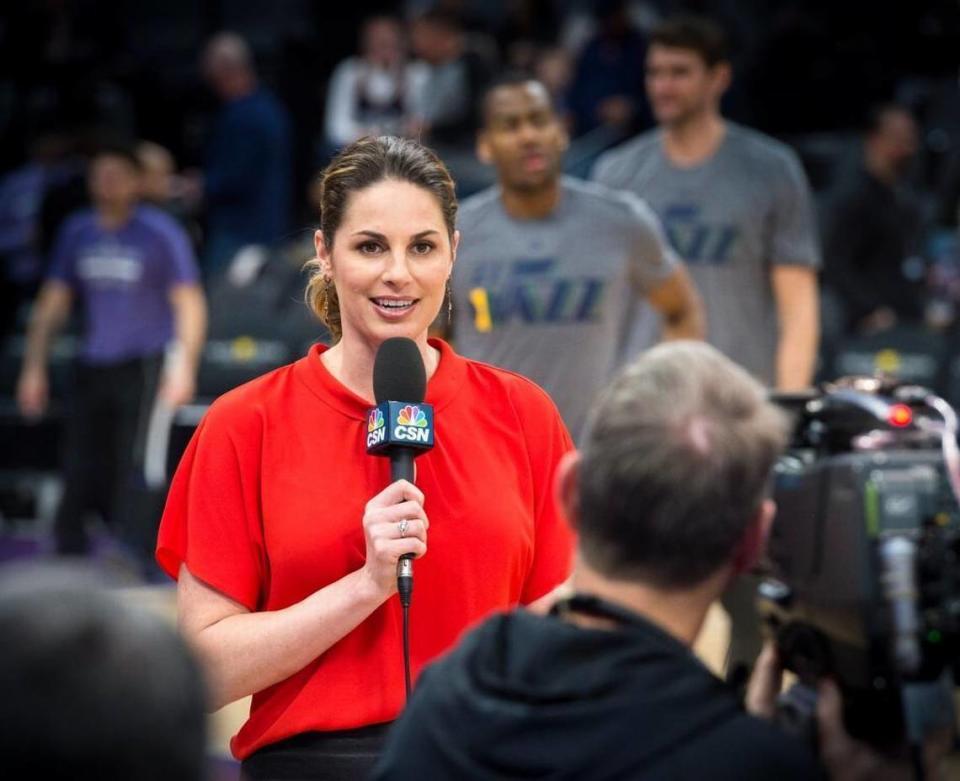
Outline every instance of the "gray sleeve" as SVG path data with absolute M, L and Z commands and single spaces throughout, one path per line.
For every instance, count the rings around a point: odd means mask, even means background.
M 629 180 L 628 172 L 633 169 L 628 166 L 622 164 L 623 153 L 621 149 L 617 148 L 605 153 L 598 158 L 591 171 L 590 179 L 611 188 L 620 189 L 627 187 Z
M 772 265 L 801 265 L 818 269 L 822 265 L 820 245 L 818 238 L 811 191 L 800 161 L 791 153 L 782 159 L 781 164 L 775 169 L 773 190 L 774 206 L 772 218 L 771 253 L 769 260 Z
M 641 198 L 629 193 L 621 193 L 628 208 L 629 230 L 631 249 L 631 276 L 637 291 L 642 294 L 647 294 L 675 271 L 681 262 L 669 243 L 660 221 L 656 214 Z

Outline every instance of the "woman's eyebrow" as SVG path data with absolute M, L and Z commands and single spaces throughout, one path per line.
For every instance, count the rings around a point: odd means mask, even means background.
M 353 233 L 352 236 L 364 236 L 382 241 L 386 241 L 386 236 L 375 231 L 367 230 L 361 230 Z M 428 229 L 415 234 L 412 238 L 412 240 L 418 240 L 434 234 L 440 235 L 436 229 Z

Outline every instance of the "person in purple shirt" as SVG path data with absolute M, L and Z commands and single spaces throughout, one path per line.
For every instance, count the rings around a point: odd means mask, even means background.
M 86 552 L 89 542 L 83 516 L 94 508 L 111 524 L 119 526 L 130 516 L 134 465 L 144 467 L 143 448 L 148 421 L 190 400 L 194 395 L 196 371 L 206 329 L 206 306 L 192 249 L 185 233 L 172 218 L 155 208 L 139 204 L 140 168 L 135 154 L 122 146 L 99 151 L 90 165 L 89 186 L 94 207 L 69 217 L 58 233 L 45 280 L 32 311 L 17 396 L 20 413 L 32 420 L 46 413 L 49 397 L 47 362 L 51 342 L 77 300 L 83 312 L 81 346 L 66 433 L 64 492 L 55 522 L 57 551 L 68 555 Z

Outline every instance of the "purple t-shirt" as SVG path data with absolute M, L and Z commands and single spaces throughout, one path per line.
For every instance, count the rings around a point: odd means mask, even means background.
M 68 220 L 58 233 L 47 278 L 69 284 L 83 307 L 84 321 L 82 356 L 85 362 L 97 364 L 112 363 L 162 352 L 173 335 L 173 317 L 168 294 L 174 285 L 196 283 L 199 276 L 193 252 L 185 232 L 170 216 L 151 206 L 137 206 L 130 220 L 122 228 L 112 231 L 103 230 L 93 210 L 79 212 Z

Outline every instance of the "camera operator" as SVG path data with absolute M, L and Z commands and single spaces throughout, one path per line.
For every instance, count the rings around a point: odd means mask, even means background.
M 605 392 L 592 412 L 581 451 L 561 461 L 557 483 L 566 514 L 579 533 L 573 598 L 559 603 L 548 617 L 520 611 L 495 617 L 467 636 L 457 650 L 425 672 L 405 714 L 394 727 L 375 777 L 381 779 L 430 778 L 614 778 L 731 780 L 821 778 L 824 770 L 803 743 L 771 722 L 780 681 L 775 653 L 765 652 L 750 688 L 747 713 L 727 685 L 709 672 L 690 651 L 710 607 L 741 572 L 750 568 L 761 554 L 775 511 L 767 492 L 771 467 L 786 443 L 786 421 L 759 383 L 713 348 L 701 343 L 671 342 L 644 353 Z M 820 709 L 821 755 L 830 779 L 860 779 L 880 761 L 844 733 L 837 690 L 826 683 Z

